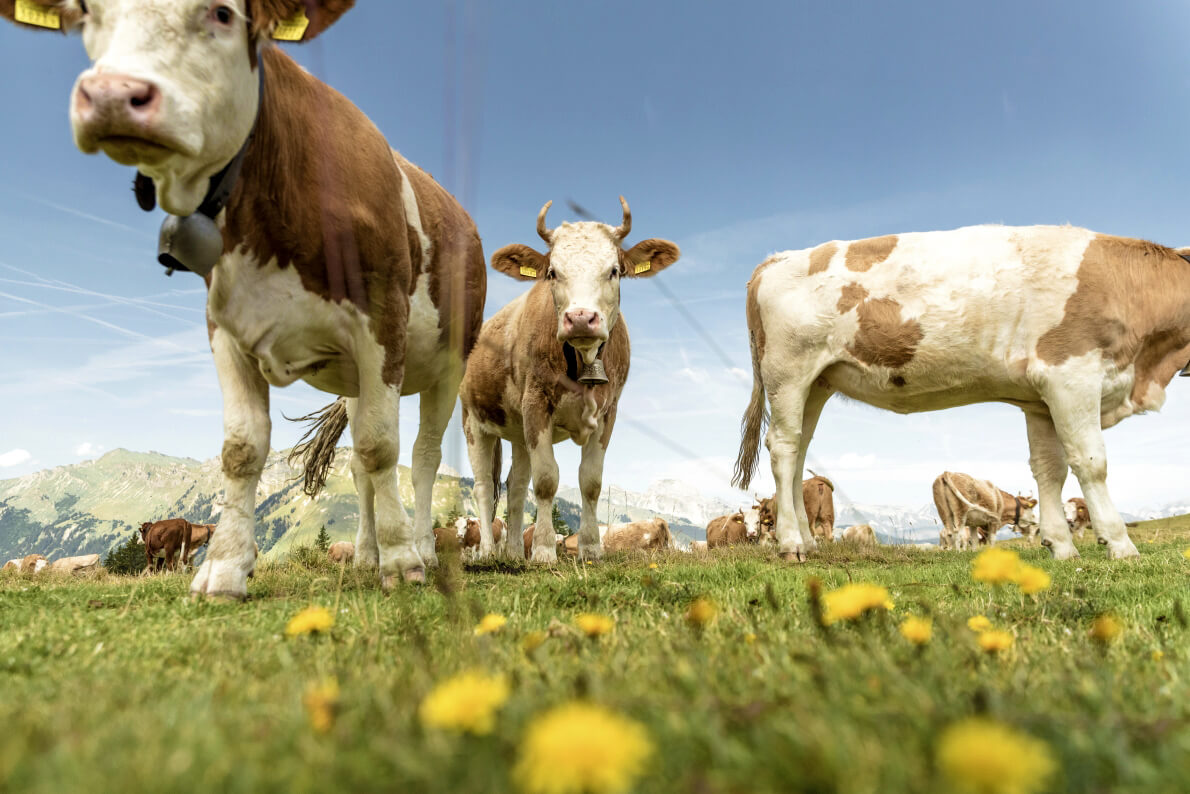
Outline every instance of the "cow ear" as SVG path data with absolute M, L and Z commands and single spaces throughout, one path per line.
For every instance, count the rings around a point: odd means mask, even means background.
M 251 31 L 254 37 L 303 42 L 312 40 L 336 22 L 338 18 L 353 7 L 355 0 L 249 0 L 249 14 L 251 21 Z
M 667 267 L 679 259 L 680 253 L 678 246 L 670 241 L 659 239 L 647 239 L 638 243 L 624 253 L 624 259 L 625 267 L 623 275 L 631 277 L 648 277 Z
M 75 30 L 83 15 L 78 3 L 67 0 L 0 0 L 0 17 L 27 29 L 65 33 Z
M 493 269 L 520 280 L 537 280 L 543 278 L 548 267 L 548 258 L 527 245 L 519 244 L 510 244 L 500 249 L 493 254 L 491 262 Z

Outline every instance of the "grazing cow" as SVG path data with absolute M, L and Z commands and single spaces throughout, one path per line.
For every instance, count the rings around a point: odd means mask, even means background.
M 49 564 L 45 557 L 39 554 L 30 554 L 19 560 L 13 560 L 6 564 L 6 570 L 11 564 L 16 563 L 17 570 L 21 573 L 38 573 Z
M 460 542 L 459 535 L 454 527 L 436 527 L 433 531 L 435 539 L 435 549 L 436 553 L 440 554 L 448 552 L 457 555 L 460 551 Z
M 674 544 L 673 536 L 666 520 L 660 517 L 656 518 L 611 526 L 602 540 L 602 549 L 608 552 L 634 550 L 654 551 L 671 548 Z
M 534 286 L 485 323 L 461 385 L 462 414 L 482 527 L 481 556 L 493 552 L 490 513 L 500 474 L 501 438 L 512 443 L 512 464 L 508 479 L 509 532 L 506 546 L 509 556 L 520 557 L 522 512 L 531 474 L 539 517 L 550 517 L 559 477 L 552 446 L 568 438 L 583 448 L 578 476 L 582 499 L 579 556 L 598 557 L 603 553 L 597 534 L 595 507 L 600 494 L 604 454 L 610 442 L 618 401 L 629 371 L 630 349 L 628 331 L 619 311 L 620 279 L 654 275 L 679 259 L 678 246 L 665 240 L 647 239 L 626 251 L 621 247 L 631 228 L 631 213 L 622 196 L 623 222 L 618 228 L 595 222 L 564 223 L 552 230 L 546 227 L 547 202 L 538 215 L 537 232 L 549 247 L 545 255 L 521 243 L 503 247 L 492 256 L 492 268 L 515 278 L 534 282 Z M 531 558 L 537 562 L 554 562 L 557 554 L 549 521 L 538 521 Z
M 976 479 L 967 474 L 944 472 L 933 483 L 934 501 L 943 525 L 940 537 L 941 548 L 965 549 L 977 545 L 993 543 L 996 532 L 1005 524 L 1012 524 L 1014 530 L 1030 539 L 1036 535 L 1038 526 L 1033 510 L 1037 500 L 1028 497 L 1014 496 L 996 487 L 989 481 Z
M 327 552 L 329 560 L 334 563 L 341 564 L 347 564 L 353 561 L 355 554 L 355 547 L 353 543 L 349 541 L 340 541 L 331 544 L 328 548 Z
M 705 553 L 708 549 L 708 541 L 698 541 L 696 540 L 691 542 L 689 551 L 693 553 Z
M 353 438 L 352 472 L 361 503 L 356 565 L 378 571 L 385 588 L 400 580 L 423 581 L 425 565 L 435 562 L 430 513 L 432 488 L 465 359 L 481 325 L 487 273 L 474 224 L 460 205 L 426 174 L 393 150 L 365 114 L 274 46 L 269 37 L 310 41 L 352 7 L 354 0 L 87 0 L 35 0 L 62 30 L 79 30 L 93 65 L 79 76 L 73 89 L 70 117 L 77 147 L 137 168 L 136 196 L 143 209 L 159 204 L 170 216 L 162 227 L 161 263 L 200 273 L 207 285 L 207 326 L 223 398 L 223 510 L 217 535 L 191 586 L 191 594 L 243 598 L 252 568 L 255 495 L 270 443 L 269 390 L 301 380 L 342 398 L 320 413 L 309 442 L 296 450 L 305 455 L 307 491 L 314 494 L 325 479 L 338 436 L 349 422 Z M 398 493 L 399 398 L 420 393 L 420 429 L 412 450 L 415 517 L 410 521 Z M 0 0 L 0 16 L 15 20 L 14 0 Z
M 828 479 L 816 474 L 811 478 L 802 482 L 803 502 L 811 529 L 811 533 L 817 539 L 832 542 L 835 517 L 833 501 L 833 483 Z M 757 520 L 761 546 L 776 542 L 777 499 L 775 494 L 773 498 L 760 499 L 755 507 L 758 512 Z
M 57 559 L 50 564 L 49 569 L 54 572 L 65 574 L 80 574 L 97 569 L 100 558 L 100 554 L 90 554 Z
M 872 527 L 868 524 L 848 526 L 843 532 L 841 538 L 842 540 L 849 541 L 862 545 L 874 546 L 879 545 L 876 535 Z
M 716 517 L 709 522 L 706 531 L 706 544 L 708 548 L 713 548 L 741 544 L 747 542 L 755 542 L 757 530 L 755 526 L 749 528 L 744 511 L 738 511 L 733 514 Z
M 9 571 L 7 570 L 19 571 L 20 569 L 21 560 L 19 559 L 12 559 L 6 562 L 4 566 L 0 570 Z
M 755 378 L 733 482 L 746 486 L 755 474 L 768 399 L 772 418 L 766 441 L 778 490 L 778 550 L 785 559 L 803 560 L 815 544 L 800 504 L 801 475 L 807 448 L 824 405 L 834 393 L 902 414 L 981 402 L 1007 402 L 1023 409 L 1040 501 L 1042 542 L 1059 560 L 1078 556 L 1062 511 L 1061 490 L 1069 466 L 1080 483 L 1096 533 L 1112 559 L 1138 555 L 1106 488 L 1107 462 L 1102 430 L 1135 413 L 1160 409 L 1168 382 L 1190 359 L 1190 268 L 1180 252 L 1140 240 L 1106 236 L 1076 227 L 1026 227 L 978 226 L 943 232 L 902 234 L 849 242 L 829 242 L 812 249 L 779 253 L 762 262 L 749 280 L 746 307 Z
M 188 542 L 191 531 L 191 524 L 184 519 L 175 518 L 154 522 L 146 522 L 141 525 L 140 531 L 145 548 L 147 564 L 146 570 L 159 570 L 163 567 L 171 571 L 176 569 L 178 554 Z
M 460 536 L 461 544 L 463 549 L 476 553 L 481 542 L 481 527 L 479 519 L 471 517 L 466 519 L 463 530 Z M 494 541 L 498 543 L 503 537 L 506 528 L 503 519 L 494 517 L 491 526 L 494 536 Z
M 1085 500 L 1080 497 L 1074 497 L 1064 502 L 1064 513 L 1071 532 L 1081 539 L 1087 528 L 1091 526 L 1090 516 Z

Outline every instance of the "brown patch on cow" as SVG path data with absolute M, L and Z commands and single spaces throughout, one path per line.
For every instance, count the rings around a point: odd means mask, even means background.
M 818 246 L 812 250 L 809 259 L 809 268 L 806 275 L 812 275 L 827 270 L 829 263 L 837 251 L 837 245 L 832 242 Z
M 1190 275 L 1190 266 L 1175 250 L 1143 240 L 1097 235 L 1087 246 L 1077 271 L 1077 287 L 1066 303 L 1062 320 L 1039 338 L 1036 349 L 1039 359 L 1055 365 L 1097 349 L 1120 369 L 1135 365 L 1135 380 L 1131 400 L 1144 408 L 1145 395 L 1153 384 L 1163 389 L 1190 357 Z
M 840 314 L 846 313 L 859 304 L 868 297 L 869 293 L 863 286 L 855 282 L 851 282 L 842 288 L 840 297 L 837 305 L 837 309 Z
M 865 300 L 859 304 L 857 310 L 859 325 L 853 343 L 846 348 L 858 360 L 869 365 L 893 368 L 903 367 L 911 361 L 924 333 L 916 320 L 903 320 L 901 314 L 901 305 L 891 298 Z
M 606 450 L 609 444 L 612 443 L 612 429 L 616 424 L 616 410 L 620 404 L 620 399 L 617 397 L 607 409 L 607 413 L 603 415 L 603 432 L 599 437 L 599 445 Z
M 858 272 L 865 272 L 875 265 L 881 263 L 889 257 L 896 246 L 899 238 L 895 235 L 887 235 L 881 237 L 873 238 L 852 242 L 848 247 L 845 259 L 845 265 L 850 270 Z
M 708 548 L 715 548 L 748 542 L 745 520 L 742 511 L 734 514 L 716 517 L 709 522 L 706 532 L 706 542 Z

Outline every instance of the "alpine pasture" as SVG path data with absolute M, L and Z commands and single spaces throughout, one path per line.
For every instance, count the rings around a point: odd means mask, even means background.
M 593 566 L 566 559 L 555 568 L 501 563 L 464 566 L 447 558 L 426 586 L 383 593 L 373 577 L 309 553 L 259 565 L 247 604 L 190 601 L 186 576 L 117 577 L 102 573 L 84 581 L 4 572 L 0 579 L 0 782 L 11 791 L 142 790 L 253 792 L 335 790 L 506 791 L 611 791 L 618 783 L 640 791 L 989 791 L 1185 791 L 1190 783 L 1190 519 L 1144 523 L 1131 530 L 1143 556 L 1133 561 L 1111 561 L 1091 542 L 1074 563 L 1053 561 L 1043 548 L 998 543 L 1052 578 L 1048 587 L 1028 595 L 1013 583 L 991 584 L 972 578 L 974 553 L 831 544 L 802 566 L 784 565 L 756 546 L 705 554 L 612 555 Z M 557 717 L 544 760 L 526 739 L 553 706 L 593 702 L 638 730 L 603 730 Z M 850 583 L 884 586 L 892 603 L 828 623 L 831 593 Z M 452 706 L 449 691 L 432 719 L 423 703 L 439 685 L 474 671 L 481 690 Z M 980 616 L 1011 639 L 1008 648 L 984 651 L 969 621 Z M 955 760 L 954 742 L 979 743 Z

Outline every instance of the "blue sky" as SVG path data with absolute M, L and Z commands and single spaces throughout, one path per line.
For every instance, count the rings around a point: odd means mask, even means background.
M 552 224 L 569 218 L 567 198 L 616 223 L 620 193 L 634 209 L 634 239 L 663 236 L 680 244 L 684 257 L 660 277 L 719 346 L 711 348 L 651 280 L 625 283 L 622 306 L 633 337 L 633 368 L 605 469 L 605 482 L 643 491 L 655 478 L 676 477 L 736 502 L 748 499 L 727 485 L 751 382 L 742 299 L 751 268 L 773 251 L 894 232 L 951 228 L 972 223 L 1065 223 L 1177 245 L 1190 245 L 1187 137 L 1190 133 L 1190 5 L 1164 2 L 838 3 L 453 2 L 361 4 L 316 42 L 286 50 L 368 112 L 393 145 L 459 195 L 479 226 L 487 255 L 508 242 L 538 244 L 533 223 L 541 203 L 553 198 Z M 204 289 L 193 275 L 163 276 L 154 259 L 159 213 L 143 214 L 131 200 L 131 170 L 74 149 L 66 114 L 70 87 L 87 62 L 79 39 L 0 26 L 0 100 L 5 108 L 0 141 L 0 479 L 84 459 L 119 446 L 209 459 L 221 446 L 220 400 L 203 321 Z M 836 399 L 827 407 L 810 451 L 812 464 L 857 503 L 927 504 L 932 478 L 943 469 L 970 471 L 1012 490 L 1031 491 L 1023 419 L 1016 408 L 992 405 L 904 417 Z M 1107 433 L 1112 493 L 1126 511 L 1184 498 L 1190 470 L 1183 453 L 1190 430 L 1190 380 L 1173 381 L 1163 413 L 1130 419 Z M 300 385 L 273 392 L 274 447 L 290 446 L 299 433 L 279 416 L 305 414 L 331 398 Z M 488 316 L 525 288 L 493 271 L 487 300 Z M 403 402 L 402 460 L 407 463 L 416 425 L 416 406 Z M 577 447 L 558 445 L 563 484 L 577 481 Z M 467 471 L 461 433 L 451 430 L 445 453 L 448 464 Z

